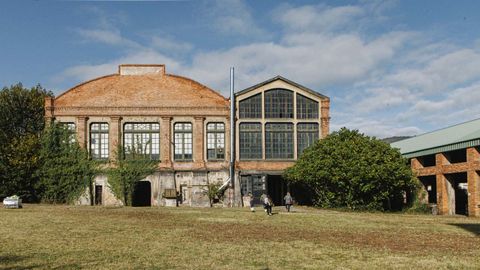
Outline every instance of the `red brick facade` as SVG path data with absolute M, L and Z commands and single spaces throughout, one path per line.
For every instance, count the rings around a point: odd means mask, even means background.
M 165 73 L 165 65 L 121 65 L 118 73 L 87 81 L 74 87 L 55 98 L 45 98 L 45 116 L 48 121 L 68 122 L 75 123 L 77 138 L 80 145 L 88 149 L 90 142 L 90 126 L 94 123 L 108 123 L 108 136 L 109 160 L 114 159 L 115 148 L 124 141 L 123 130 L 125 123 L 158 123 L 160 127 L 159 136 L 160 143 L 158 173 L 147 178 L 151 183 L 151 205 L 166 205 L 170 204 L 162 197 L 165 189 L 174 189 L 183 194 L 184 202 L 190 205 L 205 205 L 205 188 L 207 183 L 215 182 L 224 183 L 228 178 L 228 170 L 230 155 L 230 133 L 229 102 L 225 97 L 205 86 L 190 79 Z M 192 145 L 193 155 L 191 160 L 177 162 L 174 158 L 174 127 L 175 123 L 191 123 L 193 141 Z M 225 156 L 222 160 L 208 160 L 207 153 L 206 127 L 208 123 L 223 123 L 225 128 L 224 143 Z M 259 172 L 270 171 L 280 172 L 293 164 L 294 159 L 286 161 L 241 162 L 237 157 L 236 170 L 254 170 Z M 329 133 L 329 98 L 317 98 L 306 92 L 306 94 L 319 101 L 320 118 L 315 120 L 320 126 L 321 138 Z M 103 204 L 112 204 L 119 203 L 108 192 L 107 178 L 99 175 L 97 184 L 104 187 Z M 304 93 L 303 90 L 282 81 L 274 81 L 270 87 L 281 87 Z M 239 187 L 236 187 L 235 194 L 240 195 Z

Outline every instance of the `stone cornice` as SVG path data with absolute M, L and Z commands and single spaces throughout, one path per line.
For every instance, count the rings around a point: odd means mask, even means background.
M 203 107 L 54 107 L 52 111 L 54 116 L 76 116 L 80 115 L 99 116 L 121 115 L 124 116 L 169 116 L 173 115 L 178 116 L 194 116 L 198 115 L 207 116 L 224 116 L 229 114 L 229 107 L 211 107 L 205 106 Z

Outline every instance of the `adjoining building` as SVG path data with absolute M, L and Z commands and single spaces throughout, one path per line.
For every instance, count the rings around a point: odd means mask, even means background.
M 399 148 L 402 155 L 410 160 L 411 168 L 421 182 L 427 196 L 424 201 L 437 206 L 438 214 L 447 215 L 458 214 L 472 216 L 480 216 L 479 188 L 480 154 L 480 118 L 472 121 L 467 122 L 396 142 L 391 144 L 392 147 Z
M 137 184 L 133 196 L 133 205 L 143 206 L 160 205 L 175 205 L 179 203 L 194 206 L 208 206 L 209 202 L 206 192 L 208 183 L 225 183 L 229 181 L 230 137 L 230 105 L 227 99 L 215 91 L 191 79 L 166 73 L 164 65 L 120 65 L 118 73 L 90 80 L 74 87 L 55 98 L 45 98 L 46 120 L 63 123 L 75 131 L 79 145 L 87 148 L 92 158 L 107 161 L 113 159 L 118 145 L 122 145 L 127 149 L 132 146 L 140 146 L 144 154 L 154 160 L 158 160 L 158 171 Z M 262 193 L 268 193 L 279 206 L 283 203 L 282 198 L 287 189 L 291 189 L 300 202 L 308 199 L 301 187 L 289 187 L 281 177 L 282 172 L 294 163 L 304 149 L 329 133 L 329 98 L 285 78 L 278 76 L 236 93 L 236 154 L 234 190 L 226 189 L 226 202 L 231 205 L 241 205 L 242 197 L 250 192 L 258 199 Z M 111 193 L 106 175 L 98 175 L 95 180 L 95 203 L 105 205 L 121 204 Z M 87 203 L 89 198 L 84 198 L 82 203 Z

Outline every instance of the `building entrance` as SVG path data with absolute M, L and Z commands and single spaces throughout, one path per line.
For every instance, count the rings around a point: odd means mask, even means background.
M 136 183 L 132 196 L 132 206 L 151 206 L 151 183 L 148 181 L 140 181 Z

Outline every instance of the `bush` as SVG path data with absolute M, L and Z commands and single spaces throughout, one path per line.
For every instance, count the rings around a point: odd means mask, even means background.
M 358 131 L 343 128 L 321 140 L 306 150 L 293 167 L 286 170 L 284 177 L 292 182 L 302 182 L 308 185 L 314 192 L 316 205 L 323 207 L 335 208 L 344 207 L 351 209 L 378 210 L 401 210 L 404 205 L 405 198 L 414 194 L 417 186 L 417 181 L 408 165 L 406 159 L 402 157 L 399 151 L 390 147 L 390 145 L 379 140 L 359 133 Z

